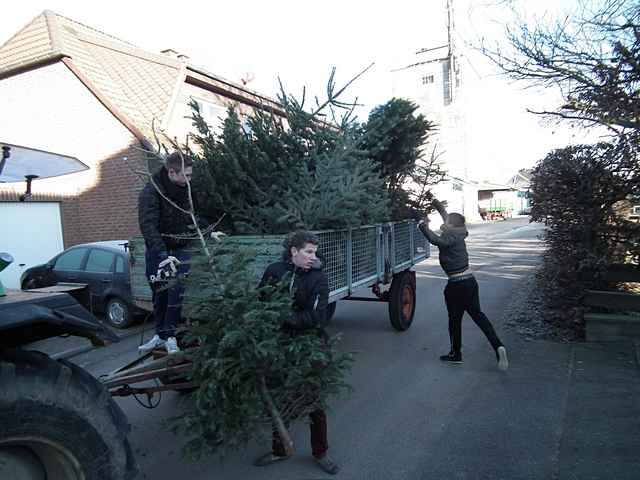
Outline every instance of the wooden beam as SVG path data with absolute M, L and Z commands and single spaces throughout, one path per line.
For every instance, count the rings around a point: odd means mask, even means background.
M 587 290 L 583 301 L 584 305 L 607 308 L 614 310 L 635 310 L 640 311 L 640 295 L 621 292 L 600 291 L 592 290 Z
M 637 265 L 621 264 L 612 264 L 609 268 L 605 275 L 605 280 L 612 282 L 640 282 L 640 269 Z

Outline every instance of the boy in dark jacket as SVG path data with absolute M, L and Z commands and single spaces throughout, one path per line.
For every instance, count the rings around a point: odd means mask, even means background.
M 316 255 L 319 241 L 317 236 L 308 231 L 298 231 L 291 234 L 285 242 L 285 250 L 283 254 L 283 260 L 269 265 L 263 275 L 260 285 L 275 284 L 282 280 L 285 275 L 291 274 L 289 289 L 293 298 L 293 305 L 290 314 L 284 321 L 284 328 L 294 334 L 301 332 L 315 332 L 325 339 L 326 335 L 323 328 L 326 322 L 328 295 L 328 278 L 322 270 L 322 264 Z M 312 454 L 317 464 L 327 473 L 336 474 L 340 468 L 328 457 L 327 424 L 325 411 L 320 409 L 309 414 Z M 260 457 L 253 463 L 257 466 L 265 466 L 288 458 L 279 436 L 274 429 L 272 447 L 272 451 Z
M 495 350 L 498 366 L 502 370 L 506 370 L 508 366 L 508 358 L 506 349 L 498 337 L 492 325 L 480 308 L 478 283 L 469 268 L 468 256 L 465 239 L 468 235 L 463 215 L 456 213 L 448 214 L 442 204 L 436 198 L 432 204 L 440 214 L 444 223 L 441 228 L 441 236 L 430 230 L 428 217 L 419 223 L 418 227 L 430 243 L 438 247 L 440 264 L 448 277 L 448 282 L 445 288 L 444 293 L 449 319 L 449 331 L 451 347 L 449 353 L 440 357 L 441 361 L 453 363 L 462 363 L 461 346 L 461 324 L 465 310 L 483 332 Z
M 142 190 L 139 197 L 139 226 L 145 241 L 146 274 L 153 293 L 153 311 L 156 333 L 152 339 L 139 347 L 140 353 L 164 346 L 169 354 L 180 351 L 175 337 L 176 327 L 181 317 L 184 286 L 179 277 L 187 273 L 189 256 L 186 249 L 187 241 L 179 237 L 190 232 L 191 218 L 185 211 L 190 211 L 187 183 L 191 180 L 192 170 L 192 160 L 178 152 L 174 152 L 165 158 L 165 164 L 152 178 Z M 178 278 L 175 282 L 167 283 L 164 278 L 158 278 L 159 271 Z

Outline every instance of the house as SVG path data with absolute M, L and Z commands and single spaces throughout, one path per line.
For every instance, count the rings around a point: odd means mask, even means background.
M 533 169 L 520 169 L 507 183 L 507 185 L 516 189 L 518 193 L 517 195 L 518 199 L 516 203 L 516 209 L 518 214 L 529 214 L 531 209 L 530 194 L 531 182 L 533 173 Z
M 478 185 L 478 203 L 480 214 L 484 220 L 489 220 L 497 218 L 507 218 L 519 212 L 518 191 L 516 187 L 494 183 L 484 182 Z
M 468 222 L 480 221 L 477 202 L 478 194 L 475 181 L 469 173 L 471 164 L 479 161 L 474 155 L 470 140 L 471 119 L 468 114 L 469 90 L 473 76 L 466 61 L 463 46 L 452 37 L 456 16 L 451 4 L 447 2 L 447 19 L 439 31 L 424 33 L 431 40 L 427 46 L 414 52 L 395 68 L 391 72 L 393 96 L 406 98 L 418 105 L 417 114 L 422 114 L 437 125 L 437 131 L 427 141 L 436 147 L 439 161 L 448 175 L 444 182 L 436 186 L 433 191 L 437 198 L 447 201 L 449 210 L 464 214 Z M 434 216 L 436 227 L 439 216 Z
M 202 114 L 211 126 L 217 126 L 231 104 L 236 106 L 242 116 L 250 115 L 254 108 L 279 109 L 275 101 L 191 64 L 188 57 L 169 49 L 159 53 L 146 51 L 120 39 L 50 11 L 44 11 L 0 47 L 0 142 L 42 150 L 76 158 L 87 166 L 87 170 L 64 177 L 33 181 L 31 202 L 18 202 L 26 184 L 0 184 L 0 214 L 3 220 L 11 218 L 13 223 L 4 223 L 0 244 L 0 251 L 11 251 L 22 269 L 45 261 L 65 247 L 84 242 L 127 238 L 138 233 L 137 196 L 144 182 L 139 173 L 146 168 L 145 148 L 154 145 L 154 129 L 164 131 L 172 138 L 184 139 L 191 126 L 188 103 L 192 97 L 200 104 Z M 15 275 L 4 284 L 17 287 Z

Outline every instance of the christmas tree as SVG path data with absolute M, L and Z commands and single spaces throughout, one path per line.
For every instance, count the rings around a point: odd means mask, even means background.
M 211 260 L 205 256 L 196 256 L 192 264 L 186 292 L 192 292 L 185 307 L 190 323 L 185 331 L 184 343 L 199 346 L 189 351 L 193 363 L 192 378 L 200 386 L 189 398 L 191 404 L 184 414 L 173 419 L 173 429 L 187 439 L 183 452 L 187 458 L 197 460 L 216 453 L 222 455 L 229 451 L 243 447 L 252 440 L 266 438 L 275 427 L 286 445 L 288 439 L 287 424 L 319 408 L 326 409 L 328 400 L 346 388 L 344 376 L 351 363 L 351 355 L 338 352 L 336 348 L 338 336 L 326 341 L 313 331 L 293 336 L 282 329 L 282 322 L 290 313 L 292 301 L 287 278 L 277 285 L 257 288 L 255 257 L 254 252 L 233 244 L 232 239 L 210 247 Z
M 340 229 L 389 220 L 390 215 L 387 191 L 376 165 L 363 145 L 362 131 L 351 118 L 348 108 L 341 116 L 336 116 L 336 108 L 345 106 L 334 98 L 308 113 L 304 102 L 282 92 L 279 98 L 281 110 L 257 109 L 253 116 L 246 118 L 246 131 L 235 109 L 230 108 L 220 135 L 215 135 L 200 114 L 197 104 L 193 103 L 193 121 L 199 133 L 192 137 L 194 145 L 194 190 L 203 215 L 215 219 L 226 213 L 222 228 L 229 233 L 286 233 L 296 229 Z M 332 122 L 324 121 L 330 115 Z

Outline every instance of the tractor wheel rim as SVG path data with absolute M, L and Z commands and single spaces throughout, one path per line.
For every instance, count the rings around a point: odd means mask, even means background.
M 58 443 L 45 438 L 25 437 L 26 438 L 14 439 L 10 438 L 2 441 L 0 445 L 0 457 L 3 461 L 4 468 L 22 473 L 17 480 L 39 478 L 63 478 L 69 480 L 85 480 L 85 475 L 81 466 L 74 454 Z

